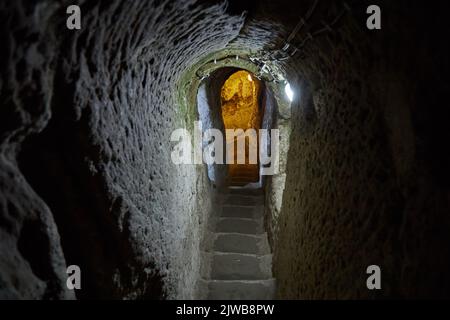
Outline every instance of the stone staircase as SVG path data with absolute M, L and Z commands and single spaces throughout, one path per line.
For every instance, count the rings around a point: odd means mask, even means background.
M 245 193 L 230 193 L 222 195 L 222 201 L 215 217 L 208 241 L 209 245 L 206 249 L 205 270 L 205 295 L 207 299 L 217 300 L 224 299 L 249 300 L 258 300 L 273 299 L 275 290 L 275 280 L 272 276 L 272 256 L 263 224 L 264 203 L 262 194 L 255 189 Z

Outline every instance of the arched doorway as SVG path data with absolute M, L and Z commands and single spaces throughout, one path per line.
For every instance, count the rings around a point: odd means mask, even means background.
M 226 133 L 228 173 L 228 184 L 232 186 L 241 186 L 259 181 L 259 164 L 258 159 L 259 152 L 258 139 L 262 116 L 260 97 L 262 83 L 249 72 L 244 70 L 240 70 L 229 76 L 223 85 L 221 91 L 221 106 L 222 116 Z

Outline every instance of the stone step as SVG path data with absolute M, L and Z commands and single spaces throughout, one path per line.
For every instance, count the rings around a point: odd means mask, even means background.
M 208 281 L 208 288 L 209 292 L 208 297 L 209 300 L 269 300 L 274 298 L 276 283 L 274 278 L 266 280 L 212 280 Z
M 232 177 L 231 178 L 232 182 L 234 180 L 244 180 L 249 179 L 257 181 L 259 180 L 259 176 L 260 175 L 249 172 L 241 172 L 243 173 L 239 173 L 239 174 Z
M 264 233 L 263 223 L 263 219 L 255 219 L 233 218 L 219 218 L 216 225 L 216 232 L 223 233 L 231 233 L 254 234 L 260 234 Z
M 264 205 L 264 199 L 262 195 L 245 195 L 229 194 L 224 196 L 224 205 L 232 205 L 247 206 Z
M 262 206 L 243 206 L 223 205 L 221 213 L 221 217 L 239 218 L 252 219 L 258 219 L 263 217 L 264 211 L 264 207 Z
M 253 183 L 257 183 L 259 180 L 259 178 L 257 177 L 241 177 L 239 178 L 232 178 L 230 181 L 230 185 L 243 187 L 249 184 Z
M 256 181 L 251 181 L 245 180 L 247 181 L 242 180 L 244 181 L 232 181 L 230 184 L 234 186 L 241 186 L 243 187 L 249 184 L 256 183 L 258 182 Z
M 214 251 L 222 252 L 235 253 L 245 253 L 250 254 L 263 255 L 270 254 L 270 249 L 267 238 L 267 234 L 257 235 L 249 235 L 233 233 L 218 233 L 214 242 Z
M 263 193 L 264 193 L 262 188 L 250 188 L 234 187 L 230 187 L 232 188 L 228 188 L 228 194 L 234 194 L 248 196 L 246 195 L 254 196 L 263 195 Z
M 211 280 L 259 280 L 272 278 L 272 268 L 271 263 L 272 259 L 272 255 L 257 255 L 247 254 L 227 253 L 215 252 L 212 257 Z
M 259 178 L 259 171 L 257 170 L 247 169 L 244 169 L 234 172 L 232 178 L 247 176 L 258 176 Z

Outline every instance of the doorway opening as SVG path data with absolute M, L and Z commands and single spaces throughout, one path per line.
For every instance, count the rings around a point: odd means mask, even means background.
M 245 70 L 239 70 L 228 77 L 221 89 L 221 112 L 225 130 L 227 148 L 227 159 L 232 159 L 232 161 L 228 161 L 228 177 L 227 182 L 229 186 L 244 186 L 250 183 L 256 183 L 260 181 L 259 168 L 259 132 L 263 115 L 261 104 L 262 83 L 254 76 L 249 72 Z M 244 155 L 239 155 L 239 142 L 243 137 L 245 142 Z

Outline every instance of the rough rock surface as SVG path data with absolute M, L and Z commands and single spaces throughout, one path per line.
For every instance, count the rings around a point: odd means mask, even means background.
M 0 80 L 0 188 L 1 192 L 0 197 L 0 297 L 12 299 L 23 298 L 29 299 L 46 298 L 71 298 L 75 296 L 65 288 L 65 261 L 61 249 L 59 235 L 52 215 L 48 207 L 29 185 L 18 167 L 17 158 L 21 143 L 30 134 L 42 130 L 50 117 L 50 109 L 54 71 L 50 65 L 54 61 L 56 50 L 53 34 L 45 34 L 45 26 L 49 24 L 49 19 L 55 12 L 55 7 L 50 2 L 34 5 L 19 1 L 8 1 L 0 3 L 0 42 L 2 43 L 0 68 L 2 76 Z
M 445 17 L 439 14 L 444 9 L 423 4 L 407 5 L 396 1 L 396 5 L 381 4 L 385 17 L 382 33 L 372 33 L 361 28 L 357 19 L 348 23 L 332 36 L 319 39 L 308 47 L 304 60 L 296 65 L 296 73 L 304 76 L 296 86 L 301 92 L 297 102 L 292 108 L 292 127 L 282 208 L 278 218 L 274 246 L 274 271 L 278 284 L 278 297 L 314 299 L 398 297 L 450 297 L 450 278 L 447 271 L 450 263 L 449 246 L 449 171 L 442 161 L 448 158 L 443 137 L 435 133 L 448 131 L 441 118 L 449 115 L 435 97 L 448 89 L 448 81 L 443 81 L 427 51 L 449 53 L 449 46 L 441 44 L 438 30 L 445 28 Z M 366 286 L 366 268 L 371 264 L 379 265 L 382 271 L 382 290 L 369 291 Z M 411 13 L 419 13 L 428 23 L 418 25 L 417 16 Z
M 142 298 L 190 298 L 194 296 L 199 272 L 199 242 L 211 202 L 214 198 L 204 170 L 194 166 L 175 166 L 170 161 L 170 134 L 176 128 L 190 125 L 185 122 L 196 114 L 193 106 L 183 106 L 177 99 L 177 86 L 182 73 L 204 55 L 222 48 L 238 34 L 243 18 L 224 15 L 224 5 L 193 6 L 191 1 L 166 2 L 138 1 L 86 2 L 81 7 L 83 14 L 82 31 L 70 31 L 65 28 L 65 2 L 42 1 L 31 6 L 18 1 L 5 1 L 1 13 L 10 17 L 2 20 L 2 39 L 8 50 L 2 56 L 2 165 L 12 167 L 2 169 L 2 221 L 2 245 L 18 246 L 19 236 L 25 220 L 37 215 L 47 225 L 45 233 L 50 243 L 50 257 L 36 257 L 40 262 L 51 263 L 58 287 L 65 287 L 64 259 L 59 239 L 49 210 L 24 180 L 16 163 L 18 145 L 32 132 L 41 130 L 48 125 L 42 134 L 31 137 L 20 157 L 24 171 L 28 172 L 28 178 L 50 206 L 62 236 L 61 242 L 68 264 L 79 264 L 83 273 L 83 289 L 79 297 Z M 11 249 L 2 248 L 1 293 L 5 296 L 45 298 L 45 284 L 37 277 L 39 271 L 32 270 L 30 258 Z M 6 192 L 11 185 L 29 191 Z M 13 268 L 24 269 L 20 276 L 7 271 Z M 49 293 L 49 298 L 58 298 L 63 293 Z M 27 283 L 13 281 L 17 275 Z M 35 291 L 27 290 L 31 286 L 37 287 Z
M 70 1 L 43 1 L 8 0 L 0 2 L 0 298 L 74 298 L 74 293 L 65 289 L 66 265 L 81 265 L 83 290 L 76 292 L 78 298 L 195 298 L 200 271 L 200 244 L 216 194 L 203 166 L 174 166 L 170 161 L 170 133 L 181 126 L 190 130 L 198 118 L 196 102 L 199 79 L 196 69 L 212 60 L 240 54 L 241 60 L 229 60 L 221 66 L 254 68 L 242 57 L 250 53 L 258 57 L 281 45 L 312 1 L 231 1 L 229 8 L 217 1 L 81 1 L 82 30 L 70 31 L 65 28 L 65 10 Z M 278 101 L 277 125 L 284 128 L 290 144 L 285 171 L 269 182 L 268 213 L 266 221 L 274 255 L 274 268 L 279 298 L 346 298 L 450 296 L 449 259 L 449 176 L 447 151 L 448 117 L 438 98 L 450 90 L 447 78 L 449 51 L 442 34 L 447 27 L 444 7 L 404 1 L 379 1 L 386 15 L 382 33 L 365 30 L 365 1 L 346 1 L 352 5 L 352 17 L 341 22 L 339 31 L 313 40 L 297 58 L 268 66 L 283 73 L 299 95 L 292 106 L 292 122 L 286 114 L 287 109 Z M 379 263 L 383 272 L 383 291 L 370 293 L 365 287 L 366 266 Z M 336 5 L 322 1 L 310 23 L 318 26 L 321 18 L 336 15 Z

